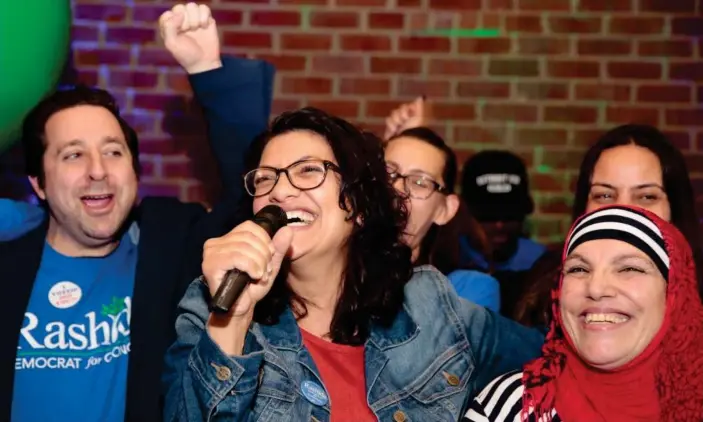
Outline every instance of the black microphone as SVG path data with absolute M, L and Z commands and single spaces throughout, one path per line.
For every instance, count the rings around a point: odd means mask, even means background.
M 249 275 L 236 269 L 233 269 L 227 272 L 210 303 L 210 311 L 221 314 L 228 313 L 230 309 L 242 293 L 245 287 L 252 281 Z M 286 213 L 283 209 L 275 205 L 268 205 L 259 211 L 252 220 L 266 231 L 270 237 L 273 237 L 278 230 L 287 225 L 288 221 Z

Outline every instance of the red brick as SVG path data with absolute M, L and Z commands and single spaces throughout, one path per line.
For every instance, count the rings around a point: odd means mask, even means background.
M 576 100 L 588 100 L 611 101 L 618 101 L 627 102 L 630 98 L 631 89 L 629 85 L 604 83 L 590 84 L 580 83 L 575 85 L 574 92 L 574 96 Z
M 457 97 L 466 97 L 470 99 L 481 98 L 510 98 L 510 82 L 492 82 L 488 81 L 476 82 L 469 82 L 459 81 L 457 86 L 456 93 Z
M 149 23 L 157 23 L 161 15 L 169 9 L 169 7 L 165 5 L 137 4 L 132 7 L 132 22 Z
M 684 154 L 684 158 L 686 162 L 686 166 L 689 173 L 699 173 L 703 172 L 703 154 L 697 153 L 688 152 Z M 696 201 L 701 201 L 700 196 Z M 697 191 L 699 195 L 701 191 Z
M 693 140 L 691 136 L 688 132 L 682 131 L 664 131 L 663 133 L 672 144 L 678 148 L 682 150 L 687 150 L 692 149 L 693 145 Z
M 639 34 L 653 35 L 663 33 L 665 22 L 663 18 L 657 17 L 617 17 L 613 16 L 610 20 L 608 32 L 612 34 L 634 35 Z
M 347 119 L 357 119 L 359 115 L 359 109 L 360 101 L 356 100 L 308 100 L 309 105 L 323 110 L 339 117 Z
M 270 2 L 267 0 L 219 0 L 223 3 L 228 4 L 226 3 L 243 4 L 267 4 Z M 148 1 L 150 0 L 146 0 L 144 1 Z
M 174 160 L 162 161 L 162 177 L 170 179 L 185 178 L 194 178 L 194 173 L 191 161 L 183 158 L 179 157 Z
M 304 70 L 306 66 L 307 58 L 301 55 L 283 54 L 278 55 L 274 54 L 259 54 L 255 56 L 259 59 L 264 60 L 274 65 L 277 71 L 300 71 Z
M 310 24 L 312 27 L 335 28 L 356 28 L 359 24 L 359 14 L 350 12 L 319 11 L 315 11 L 310 16 Z
M 347 55 L 333 56 L 324 56 L 316 55 L 312 57 L 312 68 L 313 72 L 324 73 L 364 73 L 365 69 L 365 64 L 364 57 L 356 57 Z
M 703 17 L 673 17 L 671 24 L 671 28 L 672 34 L 676 35 L 697 36 L 703 36 Z
M 659 126 L 659 110 L 655 108 L 623 107 L 625 106 L 614 106 L 612 107 L 608 107 L 606 113 L 606 121 L 609 123 L 641 123 Z
M 320 5 L 327 5 L 333 2 L 330 0 L 279 0 L 279 4 L 284 5 L 295 5 L 299 6 Z M 254 0 L 261 3 L 269 5 L 271 1 L 267 0 Z
M 606 12 L 613 11 L 629 11 L 633 10 L 632 7 L 633 0 L 581 0 L 577 3 L 579 4 L 578 11 L 602 11 Z
M 299 99 L 291 99 L 275 98 L 272 103 L 272 115 L 278 115 L 286 111 L 290 111 L 295 110 L 302 108 L 302 101 Z
M 433 102 L 432 111 L 434 117 L 439 120 L 474 120 L 476 113 L 474 105 L 473 104 L 455 103 Z
M 265 11 L 251 11 L 250 20 L 251 25 L 256 26 L 265 26 L 263 27 L 272 26 L 299 26 L 301 22 L 301 17 L 299 12 L 295 11 L 276 11 L 269 10 Z
M 465 11 L 466 10 L 480 10 L 482 6 L 482 0 L 429 0 L 429 9 L 448 9 Z
M 368 27 L 371 29 L 402 29 L 404 26 L 405 18 L 405 14 L 401 13 L 370 12 L 368 15 Z
M 76 4 L 73 9 L 73 17 L 77 20 L 91 20 L 105 22 L 120 22 L 125 19 L 127 10 L 124 5 L 116 4 Z
M 170 73 L 166 75 L 166 84 L 169 89 L 181 92 L 190 92 L 191 88 L 190 83 L 188 79 L 188 75 L 179 71 L 178 73 Z
M 581 150 L 563 150 L 565 151 L 552 152 L 543 155 L 541 164 L 550 167 L 555 170 L 569 170 L 578 169 L 583 158 L 584 152 Z
M 128 88 L 155 88 L 158 82 L 158 73 L 154 72 L 128 71 L 122 71 L 112 70 L 109 75 L 109 84 L 111 87 Z
M 530 174 L 530 187 L 534 190 L 542 192 L 564 192 L 566 185 L 566 177 L 562 174 L 542 174 L 534 172 Z
M 542 33 L 544 30 L 541 16 L 537 15 L 507 15 L 505 18 L 504 29 L 509 32 L 532 33 Z
M 601 18 L 593 17 L 589 18 L 583 17 L 577 17 L 555 16 L 548 19 L 550 31 L 555 34 L 567 34 L 590 33 L 597 33 L 601 32 L 602 22 Z
M 568 196 L 540 196 L 538 199 L 538 209 L 540 214 L 570 214 L 572 207 L 571 202 L 573 202 L 572 198 Z
M 642 102 L 664 103 L 673 102 L 690 102 L 691 100 L 692 91 L 690 86 L 678 85 L 657 85 L 653 86 L 639 86 L 637 94 L 637 101 Z
M 138 134 L 143 134 L 156 132 L 157 128 L 157 124 L 160 120 L 156 114 L 143 113 L 131 114 L 122 114 L 122 116 L 129 124 Z
M 392 57 L 388 58 L 380 57 L 371 57 L 370 67 L 371 73 L 388 73 L 411 74 L 421 73 L 422 64 L 420 58 L 400 58 Z
M 628 62 L 612 62 L 607 64 L 607 70 L 608 74 L 611 78 L 640 79 L 660 79 L 662 75 L 662 67 L 660 63 Z
M 316 34 L 294 33 L 280 34 L 280 48 L 284 50 L 288 49 L 291 50 L 329 50 L 332 45 L 332 39 L 330 34 Z
M 489 74 L 492 76 L 539 76 L 539 64 L 537 60 L 510 60 L 492 59 L 489 63 Z
M 256 32 L 234 31 L 222 31 L 222 42 L 223 46 L 239 47 L 244 48 L 272 48 L 272 34 L 267 32 Z
M 166 138 L 147 136 L 139 136 L 139 146 L 140 154 L 145 154 L 166 155 L 176 152 L 176 147 L 172 139 Z
M 128 65 L 130 62 L 130 53 L 129 49 L 119 48 L 110 48 L 88 49 L 75 48 L 74 52 L 77 66 L 91 66 L 103 64 L 110 65 Z
M 591 124 L 596 122 L 598 115 L 598 111 L 596 107 L 575 106 L 546 106 L 544 110 L 544 121 L 550 122 Z
M 390 51 L 391 47 L 391 40 L 389 36 L 368 35 L 344 34 L 340 36 L 340 46 L 343 51 Z
M 386 118 L 399 105 L 398 101 L 384 100 L 369 100 L 366 104 L 366 117 Z
M 579 55 L 607 56 L 622 55 L 629 55 L 632 50 L 632 45 L 630 41 L 624 40 L 602 39 L 598 40 L 579 40 L 577 46 L 577 51 Z
M 564 37 L 556 38 L 549 38 L 545 37 L 535 38 L 520 37 L 518 40 L 518 53 L 525 55 L 555 55 L 568 54 L 570 50 L 570 41 Z
M 399 37 L 399 51 L 404 52 L 427 52 L 446 53 L 450 51 L 451 45 L 450 39 L 445 37 L 434 37 L 426 36 L 418 37 L 413 36 L 409 37 Z
M 693 53 L 694 41 L 692 40 L 669 40 L 665 41 L 640 41 L 638 51 L 639 56 L 653 56 L 676 57 L 691 57 Z
M 445 98 L 449 96 L 452 91 L 450 81 L 438 80 L 422 80 L 401 78 L 398 82 L 398 96 L 415 98 L 422 95 L 425 95 L 430 98 Z
M 80 83 L 90 86 L 97 86 L 99 83 L 99 76 L 98 72 L 94 70 L 84 69 L 79 69 L 78 71 L 77 78 Z
M 141 109 L 177 112 L 182 112 L 187 109 L 186 100 L 184 96 L 177 94 L 150 94 L 136 93 L 133 100 L 133 105 L 135 109 Z
M 589 147 L 595 143 L 610 127 L 606 129 L 583 129 L 574 131 L 573 135 L 572 144 L 578 147 Z M 574 168 L 579 168 L 580 164 L 580 160 L 575 164 Z
M 696 101 L 699 103 L 703 103 L 703 86 L 699 85 L 697 88 L 697 93 L 695 101 Z
M 496 53 L 507 53 L 511 51 L 512 39 L 505 37 L 507 38 L 463 38 L 458 40 L 458 52 L 462 54 L 473 54 Z
M 116 43 L 126 43 L 143 44 L 154 43 L 156 40 L 156 33 L 154 29 L 148 28 L 124 27 L 108 27 L 106 34 L 106 41 Z
M 517 0 L 517 7 L 519 10 L 536 11 L 570 11 L 571 9 L 570 2 L 562 0 Z
M 362 78 L 342 78 L 340 82 L 340 93 L 343 95 L 390 95 L 391 83 L 389 79 L 381 79 L 375 78 L 373 79 L 364 77 Z
M 482 108 L 481 113 L 483 121 L 516 122 L 533 122 L 537 121 L 539 107 L 532 105 L 500 104 L 485 104 Z
M 696 12 L 696 0 L 639 0 L 639 10 L 643 12 L 654 12 L 677 13 L 692 13 Z
M 137 60 L 138 65 L 147 66 L 178 66 L 176 61 L 169 52 L 162 48 L 156 49 L 140 49 L 139 54 Z
M 516 86 L 517 97 L 521 99 L 523 98 L 533 100 L 567 99 L 569 90 L 567 84 L 563 83 L 553 83 L 546 82 L 542 83 L 518 83 Z
M 568 131 L 564 129 L 552 129 L 530 128 L 521 128 L 514 131 L 514 145 L 525 146 L 565 145 L 567 144 L 568 136 Z
M 454 143 L 467 143 L 484 145 L 487 144 L 505 144 L 505 143 L 509 137 L 508 132 L 508 126 L 501 124 L 497 126 L 488 126 L 482 123 L 481 126 L 473 125 L 460 125 L 454 127 L 453 135 Z M 465 162 L 465 158 L 460 160 L 457 156 L 457 162 L 461 165 Z
M 338 6 L 350 6 L 371 7 L 384 7 L 388 5 L 388 0 L 335 0 L 335 4 Z
M 397 6 L 400 7 L 418 7 L 422 5 L 421 0 L 396 0 Z
M 99 33 L 100 31 L 98 26 L 90 25 L 84 25 L 74 24 L 71 28 L 71 39 L 73 42 L 78 41 L 99 41 Z
M 697 62 L 693 62 L 689 63 L 669 63 L 669 75 L 671 79 L 678 80 L 703 81 L 703 63 Z
M 666 125 L 671 126 L 703 126 L 703 109 L 699 108 L 693 108 L 689 109 L 667 109 L 665 112 Z
M 466 77 L 482 75 L 482 64 L 480 60 L 464 59 L 430 59 L 428 73 L 432 75 L 452 75 Z
M 281 82 L 281 92 L 284 94 L 332 94 L 332 80 L 328 78 L 314 77 L 287 77 L 283 76 Z
M 490 10 L 514 10 L 517 0 L 487 0 L 487 5 L 484 7 Z

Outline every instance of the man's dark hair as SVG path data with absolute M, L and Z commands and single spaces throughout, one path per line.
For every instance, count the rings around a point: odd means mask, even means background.
M 46 124 L 51 117 L 58 112 L 78 106 L 87 105 L 102 107 L 109 111 L 118 121 L 125 138 L 132 157 L 132 164 L 138 178 L 141 173 L 141 166 L 139 160 L 138 140 L 136 132 L 121 116 L 115 98 L 105 90 L 79 85 L 73 87 L 57 90 L 42 100 L 28 113 L 23 122 L 22 133 L 22 142 L 24 150 L 25 164 L 25 171 L 28 176 L 38 177 L 39 186 L 44 186 L 45 176 L 43 164 L 43 159 L 46 148 L 46 141 L 45 134 Z

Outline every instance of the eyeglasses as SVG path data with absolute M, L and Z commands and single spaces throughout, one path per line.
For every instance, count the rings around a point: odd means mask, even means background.
M 314 189 L 320 186 L 325 180 L 329 169 L 331 169 L 336 172 L 340 171 L 339 167 L 333 163 L 325 160 L 316 160 L 304 160 L 295 162 L 284 168 L 266 167 L 260 167 L 249 172 L 244 176 L 245 188 L 249 195 L 253 197 L 260 197 L 268 194 L 273 191 L 282 173 L 286 175 L 291 185 L 301 191 Z
M 448 190 L 435 181 L 423 175 L 415 174 L 403 175 L 392 169 L 388 169 L 392 184 L 394 184 L 399 179 L 403 179 L 403 192 L 407 195 L 412 198 L 423 200 L 428 198 L 436 191 L 443 194 L 448 193 Z

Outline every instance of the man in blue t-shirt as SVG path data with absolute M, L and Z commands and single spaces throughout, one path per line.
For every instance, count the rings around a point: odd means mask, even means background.
M 185 69 L 207 117 L 211 144 L 223 181 L 223 198 L 209 213 L 199 204 L 185 204 L 174 198 L 147 197 L 136 203 L 140 170 L 137 134 L 120 115 L 115 99 L 105 91 L 81 86 L 58 91 L 42 100 L 25 118 L 22 135 L 26 172 L 44 211 L 5 203 L 4 212 L 19 211 L 18 225 L 3 233 L 8 241 L 0 241 L 0 275 L 8 299 L 0 311 L 0 420 L 56 422 L 71 421 L 92 422 L 157 421 L 162 419 L 160 385 L 164 353 L 175 339 L 174 324 L 175 309 L 189 283 L 201 273 L 202 246 L 208 238 L 221 236 L 242 220 L 236 204 L 242 191 L 242 158 L 253 138 L 265 129 L 269 117 L 274 67 L 261 61 L 220 57 L 218 33 L 208 7 L 176 6 L 160 30 L 168 49 Z

